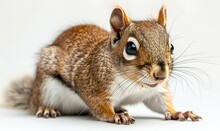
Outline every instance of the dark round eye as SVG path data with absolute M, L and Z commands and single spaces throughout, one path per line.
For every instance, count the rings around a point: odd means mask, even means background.
M 137 55 L 137 49 L 135 44 L 131 41 L 129 41 L 128 43 L 127 41 L 126 49 L 126 53 L 129 55 Z
M 173 54 L 174 48 L 173 44 L 172 43 L 170 48 L 171 54 Z

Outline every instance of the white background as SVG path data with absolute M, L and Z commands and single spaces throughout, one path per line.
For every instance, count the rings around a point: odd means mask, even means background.
M 95 130 L 119 130 L 123 129 L 130 130 L 139 130 L 139 128 L 146 130 L 213 130 L 219 130 L 220 92 L 219 81 L 220 65 L 220 15 L 219 0 L 166 0 L 168 20 L 167 30 L 170 34 L 171 39 L 176 39 L 173 43 L 175 47 L 175 57 L 181 54 L 192 41 L 193 43 L 184 55 L 183 59 L 192 59 L 195 61 L 181 66 L 193 66 L 205 71 L 208 75 L 196 69 L 184 68 L 192 72 L 202 79 L 197 81 L 191 76 L 187 76 L 189 87 L 182 78 L 176 85 L 173 78 L 170 89 L 172 93 L 174 102 L 174 107 L 178 110 L 184 111 L 187 110 L 192 110 L 203 117 L 203 120 L 199 122 L 184 122 L 164 121 L 162 116 L 148 110 L 142 105 L 132 106 L 128 107 L 130 114 L 136 118 L 135 124 L 128 126 L 122 126 L 101 122 L 91 117 L 84 117 L 66 116 L 55 119 L 38 119 L 28 112 L 4 107 L 2 103 L 0 107 L 0 130 L 50 130 Z M 56 37 L 60 33 L 65 29 L 73 25 L 85 23 L 94 23 L 110 31 L 108 20 L 112 9 L 115 4 L 120 4 L 132 19 L 139 20 L 154 18 L 163 2 L 162 0 L 121 0 L 117 1 L 109 0 L 82 0 L 78 1 L 74 0 L 0 0 L 0 94 L 0 100 L 3 104 L 3 93 L 10 81 L 26 74 L 34 74 L 36 59 L 37 54 L 41 48 L 51 43 Z

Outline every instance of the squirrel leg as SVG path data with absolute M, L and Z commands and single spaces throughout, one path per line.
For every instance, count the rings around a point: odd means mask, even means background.
M 177 111 L 173 108 L 171 95 L 167 92 L 168 93 L 164 93 L 163 97 L 165 102 L 166 112 L 164 113 L 166 121 L 167 120 L 175 120 L 184 121 L 188 119 L 189 118 L 193 121 L 199 121 L 199 119 L 203 119 L 201 117 L 195 114 L 191 111 L 181 112 Z M 169 84 L 165 84 L 164 89 L 166 89 L 167 91 L 168 85 Z
M 46 78 L 44 79 L 41 79 L 45 77 L 45 74 L 43 73 L 39 74 L 41 75 L 37 74 L 36 77 L 37 81 L 34 82 L 32 93 L 33 93 L 31 100 L 31 103 L 32 107 L 36 112 L 36 116 L 39 117 L 49 118 L 50 117 L 54 118 L 61 115 L 61 113 L 57 110 L 52 107 L 43 106 L 43 102 L 45 98 L 44 99 L 42 95 L 42 91 L 43 89 L 41 88 L 45 88 L 47 87 L 43 86 L 44 80 L 46 80 Z
M 197 120 L 202 119 L 201 117 L 195 114 L 191 111 L 182 112 L 176 111 L 173 107 L 172 103 L 172 99 L 168 91 L 164 93 L 159 93 L 148 99 L 144 101 L 144 104 L 153 111 L 160 113 L 165 115 L 165 119 L 168 120 L 177 120 L 184 121 L 188 119 L 189 118 L 193 121 L 199 121 Z M 166 90 L 167 90 L 167 83 L 163 88 Z
M 164 96 L 166 103 L 166 108 L 168 110 L 164 113 L 166 121 L 167 120 L 175 120 L 184 121 L 188 119 L 188 118 L 192 120 L 193 121 L 199 121 L 199 119 L 203 119 L 201 117 L 195 114 L 191 111 L 181 112 L 177 111 L 173 108 L 172 103 L 171 96 L 169 94 L 165 94 Z
M 131 120 L 131 124 L 133 124 L 135 121 L 135 119 L 128 114 L 128 112 L 124 107 L 120 106 L 119 107 L 115 107 L 114 109 L 115 113 L 121 114 L 126 116 L 127 118 Z
M 44 99 L 42 95 L 43 93 L 44 83 L 46 82 L 47 78 L 51 77 L 51 76 L 56 74 L 56 68 L 58 64 L 57 62 L 58 60 L 57 54 L 58 52 L 58 48 L 54 47 L 51 46 L 43 49 L 40 55 L 40 59 L 38 64 L 37 67 L 36 75 L 33 83 L 32 90 L 32 94 L 30 102 L 31 106 L 32 109 L 36 112 L 36 116 L 39 117 L 46 117 L 44 118 L 60 116 L 60 112 L 52 107 L 47 107 L 43 106 L 43 101 Z
M 105 99 L 101 100 L 100 101 L 100 96 L 99 98 L 95 99 L 97 98 L 92 98 L 89 100 L 94 100 L 92 101 L 88 101 L 87 99 L 87 104 L 90 108 L 91 111 L 94 115 L 95 116 L 99 118 L 100 120 L 112 123 L 120 124 L 124 124 L 127 125 L 132 124 L 134 123 L 134 119 L 127 114 L 129 113 L 125 112 L 115 113 L 115 112 L 111 104 L 110 105 L 110 101 Z M 95 103 L 94 101 L 95 101 L 96 101 Z M 97 104 L 97 100 L 98 102 Z

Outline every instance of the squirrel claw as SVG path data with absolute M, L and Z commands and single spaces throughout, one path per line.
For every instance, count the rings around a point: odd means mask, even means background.
M 132 117 L 128 115 L 130 114 L 126 113 L 116 113 L 115 115 L 108 120 L 108 122 L 119 124 L 129 125 L 134 123 L 135 121 L 136 120 Z
M 194 114 L 192 111 L 186 111 L 185 113 L 179 112 L 174 113 L 166 112 L 165 115 L 165 119 L 168 120 L 173 120 L 186 121 L 189 117 L 191 120 L 192 121 L 200 121 L 198 120 L 203 118 L 199 116 Z
M 42 107 L 39 107 L 37 112 L 36 115 L 39 119 L 39 117 L 49 118 L 50 117 L 55 118 L 60 116 L 62 114 L 60 112 L 54 109 L 45 108 L 41 106 Z

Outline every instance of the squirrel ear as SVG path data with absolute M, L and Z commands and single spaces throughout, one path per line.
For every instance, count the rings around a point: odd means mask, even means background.
M 161 26 L 165 28 L 166 27 L 167 19 L 166 11 L 166 7 L 163 5 L 160 10 L 159 13 L 157 20 L 157 21 Z
M 127 16 L 122 8 L 118 7 L 117 7 L 113 9 L 110 19 L 110 24 L 112 28 L 115 32 L 119 32 L 124 29 L 129 25 L 130 25 L 131 21 L 128 16 Z

